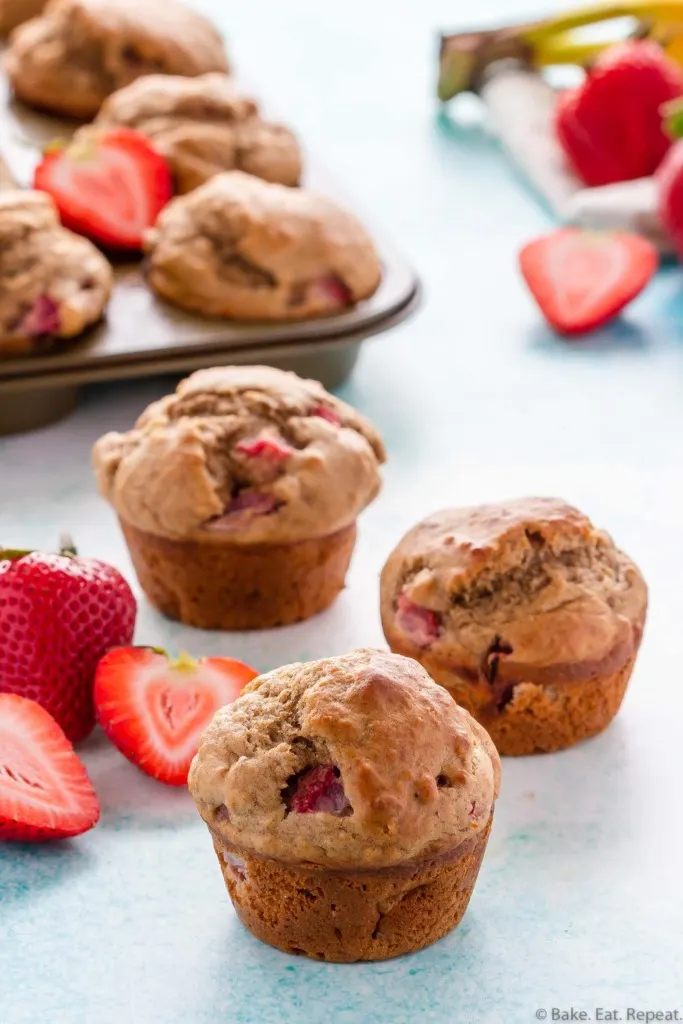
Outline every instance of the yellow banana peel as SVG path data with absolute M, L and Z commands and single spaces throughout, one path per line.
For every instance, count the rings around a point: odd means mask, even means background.
M 649 0 L 624 0 L 620 2 L 607 1 L 585 6 L 542 21 L 503 27 L 499 29 L 442 35 L 441 40 L 438 97 L 445 101 L 463 91 L 475 91 L 487 67 L 494 62 L 503 59 L 516 59 L 538 69 L 555 65 L 589 65 L 605 48 L 626 37 L 623 19 L 631 19 L 633 34 L 653 38 L 662 45 L 670 57 L 683 65 L 683 0 L 656 2 Z M 602 32 L 600 38 L 594 41 L 586 37 L 585 28 L 615 21 L 614 36 Z

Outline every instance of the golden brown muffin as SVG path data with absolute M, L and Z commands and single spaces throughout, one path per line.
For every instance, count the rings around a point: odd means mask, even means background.
M 209 316 L 251 320 L 301 320 L 337 314 L 373 294 L 380 282 L 381 268 L 373 243 L 358 219 L 330 199 L 304 189 L 290 189 L 235 171 L 218 175 L 189 195 L 174 199 L 162 212 L 155 227 L 148 232 L 146 247 L 149 257 L 149 284 L 160 296 L 179 306 Z
M 321 385 L 269 367 L 230 367 L 199 371 L 181 383 L 175 393 L 148 407 L 130 433 L 108 433 L 95 444 L 94 463 L 100 491 L 117 511 L 141 585 L 151 602 L 167 616 L 202 628 L 229 629 L 263 628 L 305 619 L 327 607 L 342 589 L 355 541 L 357 516 L 380 491 L 379 465 L 385 458 L 382 442 L 372 425 L 351 407 L 327 393 Z
M 412 660 L 381 651 L 359 650 L 341 657 L 287 666 L 251 681 L 236 702 L 219 710 L 203 736 L 189 774 L 189 788 L 210 831 L 229 893 L 240 920 L 260 939 L 283 950 L 329 961 L 380 960 L 418 950 L 442 937 L 459 923 L 469 902 L 489 834 L 500 778 L 500 760 L 485 730 L 462 709 Z
M 20 24 L 38 15 L 44 8 L 46 0 L 0 0 L 0 36 L 7 34 Z
M 566 748 L 605 729 L 620 707 L 640 643 L 646 615 L 647 588 L 635 564 L 581 513 L 558 499 L 532 498 L 491 505 L 442 511 L 427 518 L 407 533 L 386 561 L 381 577 L 381 610 L 384 633 L 392 650 L 418 659 L 432 675 L 486 727 L 501 754 L 529 754 Z
M 110 264 L 91 242 L 63 228 L 52 200 L 45 192 L 11 190 L 0 193 L 0 355 L 25 353 L 43 349 L 56 340 L 75 337 L 101 318 L 114 283 Z
M 12 35 L 6 61 L 6 69 L 16 95 L 29 105 L 71 117 L 86 119 L 94 116 L 108 95 L 140 77 L 151 73 L 196 76 L 212 71 L 226 72 L 228 65 L 220 35 L 208 21 L 176 0 L 50 0 L 42 15 L 20 26 Z
M 149 137 L 168 162 L 173 172 L 177 191 L 182 194 L 193 190 L 220 172 L 237 169 L 269 181 L 297 187 L 301 176 L 301 152 L 295 136 L 287 127 L 262 120 L 257 102 L 227 75 L 211 73 L 194 78 L 166 75 L 147 75 L 109 97 L 101 109 L 95 124 L 95 130 L 123 126 L 135 129 Z

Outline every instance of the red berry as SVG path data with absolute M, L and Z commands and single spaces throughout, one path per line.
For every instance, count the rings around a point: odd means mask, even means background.
M 79 742 L 93 729 L 95 718 L 92 690 L 96 665 L 108 648 L 132 642 L 136 615 L 136 602 L 129 585 L 114 567 L 93 559 L 52 554 L 11 552 L 15 557 L 3 558 L 4 552 L 0 552 L 0 693 L 13 693 L 35 700 L 50 712 L 71 742 Z
M 310 409 L 309 416 L 322 418 L 334 426 L 341 426 L 341 418 L 335 411 L 325 406 L 320 405 Z
M 171 663 L 165 653 L 142 647 L 125 647 L 109 651 L 98 665 L 95 682 L 95 701 L 99 722 L 116 747 L 132 762 L 152 777 L 170 785 L 184 785 L 202 733 L 217 710 L 237 698 L 246 684 L 259 674 L 253 669 L 234 659 L 217 657 L 195 660 L 186 655 Z
M 437 613 L 411 601 L 404 592 L 398 595 L 397 606 L 396 625 L 417 647 L 424 648 L 430 646 L 441 634 L 441 625 Z
M 142 246 L 144 231 L 155 223 L 160 212 L 172 196 L 172 178 L 169 166 L 144 135 L 128 128 L 116 128 L 101 134 L 75 140 L 64 148 L 52 147 L 45 154 L 34 175 L 34 187 L 50 194 L 58 207 L 62 223 L 67 227 L 96 241 L 105 246 L 118 249 L 139 250 Z
M 35 842 L 76 836 L 92 828 L 99 819 L 100 809 L 96 794 L 85 769 L 62 730 L 52 717 L 35 702 L 13 694 L 0 694 L 0 840 Z
M 664 131 L 661 119 L 661 105 L 683 94 L 683 70 L 654 42 L 647 40 L 633 40 L 610 47 L 598 59 L 580 87 L 561 93 L 556 110 L 556 131 L 567 158 L 586 185 L 595 186 L 650 176 L 655 172 L 671 145 L 671 140 Z
M 295 787 L 289 800 L 289 810 L 298 813 L 326 813 L 338 815 L 349 813 L 351 809 L 342 784 L 339 771 L 333 764 L 319 765 L 302 773 L 297 779 Z
M 683 259 L 683 141 L 679 141 L 670 150 L 657 172 L 656 177 L 658 192 L 658 200 L 659 214 L 662 224 L 673 241 L 680 259 Z
M 251 437 L 240 440 L 235 447 L 237 452 L 251 458 L 264 458 L 276 462 L 283 462 L 292 454 L 293 450 L 291 446 L 283 442 L 267 437 Z
M 654 247 L 640 236 L 623 233 L 595 233 L 567 227 L 541 237 L 527 244 L 520 253 L 520 268 L 526 282 L 546 319 L 557 331 L 569 335 L 587 332 L 611 320 L 644 289 L 658 267 L 658 254 Z

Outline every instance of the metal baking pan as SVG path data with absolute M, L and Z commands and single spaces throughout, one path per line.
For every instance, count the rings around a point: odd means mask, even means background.
M 79 387 L 86 383 L 185 371 L 216 364 L 264 362 L 321 380 L 326 387 L 334 387 L 344 381 L 354 367 L 362 340 L 386 330 L 405 319 L 419 305 L 420 287 L 416 274 L 385 239 L 373 232 L 383 265 L 383 280 L 377 292 L 368 300 L 338 316 L 299 323 L 258 324 L 205 319 L 184 312 L 157 298 L 146 286 L 138 263 L 115 267 L 116 286 L 104 321 L 80 338 L 46 354 L 6 358 L 0 361 L 0 435 L 42 427 L 69 412 L 77 401 Z M 35 113 L 12 99 L 7 81 L 0 77 L 0 162 L 4 162 L 10 178 L 20 186 L 29 186 L 42 148 L 51 140 L 70 136 L 77 124 Z M 348 206 L 339 189 L 309 156 L 305 184 L 339 198 Z

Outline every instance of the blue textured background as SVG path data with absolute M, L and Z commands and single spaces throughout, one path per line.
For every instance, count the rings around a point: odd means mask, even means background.
M 681 635 L 683 368 L 681 273 L 667 269 L 623 321 L 588 341 L 567 345 L 546 332 L 517 277 L 514 258 L 521 243 L 547 226 L 543 214 L 522 191 L 491 138 L 477 127 L 463 132 L 435 116 L 433 30 L 458 18 L 461 5 L 450 0 L 387 3 L 248 0 L 220 14 L 241 72 L 270 96 L 376 223 L 387 229 L 424 276 L 427 304 L 418 319 L 369 345 L 343 396 L 374 418 L 387 440 L 390 456 L 383 496 L 366 514 L 348 588 L 332 610 L 307 625 L 256 635 L 211 635 L 173 626 L 142 605 L 139 640 L 200 653 L 227 653 L 264 668 L 382 642 L 377 609 L 377 575 L 386 555 L 406 527 L 438 506 L 533 493 L 560 494 L 589 511 L 640 562 L 652 588 L 651 618 L 642 652 L 622 713 L 607 734 L 559 756 L 507 761 L 495 828 L 471 908 L 458 931 L 420 955 L 374 966 L 328 966 L 287 957 L 252 939 L 234 919 L 207 834 L 184 793 L 169 791 L 138 773 L 96 734 L 83 751 L 103 802 L 103 821 L 93 833 L 54 849 L 0 848 L 0 1024 L 120 1024 L 286 1024 L 290 1022 L 484 1024 L 525 1024 L 539 1008 L 597 1008 L 683 1010 L 680 968 L 682 900 L 680 883 Z M 92 388 L 75 416 L 48 431 L 0 441 L 0 535 L 4 543 L 53 547 L 59 529 L 70 528 L 82 549 L 132 571 L 112 515 L 96 496 L 88 465 L 90 445 L 104 430 L 128 427 L 143 405 L 169 388 L 166 381 Z M 528 13 L 491 0 L 478 6 L 477 20 Z

